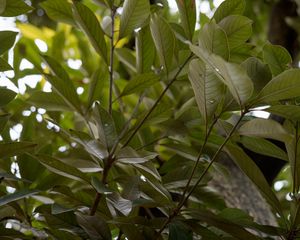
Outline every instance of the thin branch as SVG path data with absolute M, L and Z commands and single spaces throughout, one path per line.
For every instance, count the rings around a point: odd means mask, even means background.
M 114 80 L 113 77 L 114 57 L 114 48 L 115 50 L 114 41 L 114 32 L 115 14 L 116 10 L 115 10 L 114 6 L 112 6 L 111 13 L 111 21 L 112 19 L 111 28 L 111 42 L 110 57 L 109 74 L 109 79 L 110 77 L 109 84 L 109 113 L 111 116 L 112 112 L 112 105 L 113 99 L 112 101 L 113 89 Z

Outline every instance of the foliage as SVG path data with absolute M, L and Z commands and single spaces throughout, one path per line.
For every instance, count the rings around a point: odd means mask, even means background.
M 27 87 L 25 94 L 18 94 L 4 87 L 0 88 L 0 131 L 2 139 L 0 145 L 0 235 L 2 239 L 191 239 L 268 239 L 277 235 L 284 239 L 296 239 L 300 226 L 300 207 L 298 191 L 300 186 L 299 147 L 299 123 L 300 69 L 290 69 L 291 58 L 284 48 L 272 45 L 257 36 L 257 29 L 252 29 L 253 20 L 243 15 L 247 3 L 243 0 L 226 0 L 217 9 L 211 19 L 201 22 L 201 27 L 196 29 L 196 6 L 194 0 L 176 0 L 180 15 L 170 16 L 167 5 L 151 5 L 147 0 L 103 0 L 87 1 L 47 0 L 39 5 L 55 23 L 55 29 L 18 21 L 17 26 L 20 32 L 0 31 L 0 71 L 14 70 L 14 77 L 10 79 L 15 84 L 23 77 L 37 75 L 41 78 L 34 89 Z M 257 223 L 246 213 L 239 209 L 227 208 L 217 193 L 210 190 L 209 183 L 217 174 L 224 174 L 223 178 L 228 177 L 225 172 L 220 173 L 218 159 L 222 152 L 226 152 L 249 178 L 269 204 L 279 225 L 267 226 Z M 251 158 L 242 150 L 241 145 L 255 152 L 285 160 L 289 165 L 292 186 L 290 206 L 283 205 Z M 29 13 L 33 9 L 20 0 L 0 0 L 0 16 L 16 16 Z M 287 118 L 283 126 L 270 119 L 252 119 L 251 114 L 255 108 L 267 105 L 266 111 Z M 11 140 L 10 131 L 17 124 L 23 125 L 19 140 Z M 269 140 L 283 141 L 287 149 L 287 154 Z M 47 51 L 41 51 L 36 44 L 36 38 L 47 43 Z M 33 64 L 33 69 L 19 67 L 24 59 Z M 80 68 L 75 68 L 69 63 L 70 59 L 82 61 Z M 8 51 L 13 52 L 14 62 L 8 61 Z M 51 84 L 51 91 L 45 91 L 46 83 Z

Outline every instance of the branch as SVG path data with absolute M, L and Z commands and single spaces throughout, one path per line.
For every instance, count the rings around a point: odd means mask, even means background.
M 113 100 L 112 99 L 114 79 L 113 78 L 114 57 L 114 48 L 115 50 L 114 41 L 114 32 L 115 14 L 116 10 L 115 10 L 114 6 L 112 6 L 111 11 L 111 17 L 112 21 L 111 26 L 111 42 L 110 57 L 109 74 L 110 79 L 109 82 L 109 113 L 111 116 L 112 112 L 112 104 Z

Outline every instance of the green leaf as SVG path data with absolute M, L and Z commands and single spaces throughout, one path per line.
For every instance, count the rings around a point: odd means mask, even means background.
M 281 215 L 282 215 L 282 211 L 280 203 L 265 178 L 263 174 L 257 166 L 253 161 L 253 160 L 249 158 L 247 154 L 240 148 L 231 144 L 228 144 L 225 146 L 225 150 L 227 153 L 235 162 L 239 167 L 248 177 L 256 186 L 270 205 L 275 211 Z
M 151 73 L 143 73 L 145 74 L 140 74 L 133 77 L 125 87 L 123 91 L 120 95 L 120 97 L 128 95 L 135 93 L 139 93 L 148 88 L 152 86 L 159 81 L 160 77 L 158 75 Z
M 66 82 L 68 83 L 66 84 L 72 85 L 72 83 L 68 74 L 66 71 L 59 62 L 58 62 L 52 57 L 46 55 L 42 55 L 42 59 L 43 59 L 50 69 L 52 73 L 53 74 L 60 78 Z
M 120 62 L 122 62 L 128 69 L 134 73 L 136 73 L 137 72 L 136 67 L 136 59 L 133 51 L 127 48 L 123 47 L 124 48 L 119 48 L 115 49 L 115 53 L 117 56 Z
M 276 76 L 281 73 L 287 69 L 288 69 L 288 65 L 292 63 L 292 59 L 288 51 L 283 47 L 278 45 L 266 44 L 263 49 L 263 54 L 264 60 L 269 66 L 273 76 Z
M 4 1 L 4 9 L 1 9 L 1 6 L 0 9 L 0 16 L 7 17 L 12 17 L 20 15 L 26 13 L 31 10 L 33 10 L 33 8 L 25 3 L 23 0 L 8 0 Z M 1 40 L 0 42 L 2 42 Z
M 8 71 L 9 70 L 13 70 L 13 69 L 8 63 L 8 62 L 1 57 L 0 58 L 0 72 Z
M 256 103 L 265 103 L 287 99 L 289 99 L 300 96 L 300 80 L 299 82 L 300 74 L 300 70 L 298 69 L 291 69 L 285 71 L 274 78 L 264 87 L 258 95 L 253 101 Z
M 163 66 L 166 73 L 170 72 L 171 67 L 175 53 L 176 47 L 176 41 L 175 36 L 171 28 L 167 22 L 161 17 L 157 14 L 153 14 L 151 17 L 150 24 L 150 28 L 152 36 L 160 61 L 160 62 Z
M 190 44 L 190 49 L 207 64 L 208 64 L 215 73 L 219 78 L 228 88 L 234 98 L 240 106 L 243 106 L 249 99 L 252 95 L 253 91 L 253 84 L 251 80 L 244 69 L 240 66 L 236 64 L 227 62 L 220 57 L 213 54 L 210 54 L 201 48 Z
M 225 31 L 214 22 L 216 21 L 212 21 L 212 22 L 205 24 L 203 28 L 202 28 L 198 38 L 199 44 L 199 46 L 203 49 L 208 53 L 213 53 L 220 56 L 226 60 L 228 60 L 230 55 L 229 50 L 228 40 Z
M 48 111 L 72 111 L 73 109 L 68 105 L 66 103 L 60 95 L 54 92 L 46 92 L 40 91 L 36 91 L 31 94 L 31 95 L 27 100 L 27 102 L 33 104 L 34 106 L 46 109 Z
M 169 240 L 191 240 L 193 239 L 193 235 L 192 231 L 188 230 L 186 226 L 179 222 L 169 223 Z
M 101 56 L 106 63 L 108 63 L 107 50 L 106 41 L 105 43 L 104 33 L 97 18 L 93 12 L 86 6 L 85 5 L 80 3 L 81 2 L 73 2 L 72 6 L 74 19 L 75 19 L 78 24 L 83 32 L 87 35 L 92 45 L 95 49 L 97 53 Z
M 286 161 L 288 160 L 286 152 L 271 142 L 267 140 L 262 138 L 254 137 L 243 136 L 240 141 L 243 145 L 243 146 L 252 151 L 262 155 L 273 157 Z
M 148 0 L 125 0 L 124 2 L 122 14 L 120 20 L 120 37 L 123 37 L 129 34 L 131 34 L 134 29 L 141 27 L 141 25 L 145 22 L 148 17 L 150 13 L 150 4 Z
M 76 180 L 84 181 L 88 183 L 89 183 L 89 180 L 87 176 L 77 169 L 67 164 L 66 164 L 59 160 L 53 157 L 46 155 L 38 155 L 34 157 L 50 171 L 59 175 Z
M 37 194 L 39 191 L 40 190 L 35 190 L 23 189 L 18 191 L 17 191 L 11 194 L 10 194 L 0 197 L 0 206 L 3 206 L 10 203 L 27 197 Z
M 35 143 L 27 142 L 13 142 L 9 143 L 0 143 L 0 158 L 4 158 L 9 157 L 16 156 L 25 152 L 31 151 L 35 148 L 36 144 Z
M 274 114 L 291 120 L 300 121 L 300 106 L 292 105 L 274 105 L 276 106 L 272 106 L 266 109 L 263 110 Z
M 46 12 L 49 17 L 50 18 L 58 22 L 61 22 L 66 23 L 71 25 L 76 26 L 76 24 L 73 18 L 71 4 L 65 0 L 48 0 L 41 3 L 40 4 L 42 7 Z
M 105 184 L 104 184 L 97 178 L 93 176 L 91 179 L 91 183 L 94 188 L 98 193 L 103 194 L 109 194 L 113 193 L 113 190 L 112 190 L 105 186 Z
M 10 102 L 16 97 L 16 95 L 18 94 L 13 91 L 6 88 L 0 87 L 0 107 L 2 107 L 6 105 Z
M 228 16 L 220 21 L 218 25 L 225 31 L 228 39 L 229 48 L 232 49 L 241 45 L 245 43 L 250 37 L 252 33 L 252 21 L 248 18 L 244 16 L 234 15 L 230 15 L 232 16 Z
M 127 146 L 119 150 L 116 154 L 116 161 L 122 163 L 127 163 L 132 164 L 143 163 L 155 158 L 158 155 L 155 153 L 143 151 L 136 152 L 133 148 Z
M 85 231 L 88 235 L 89 239 L 96 240 L 111 240 L 112 238 L 110 229 L 108 225 L 105 220 L 103 220 L 101 216 L 98 215 L 92 216 L 85 215 L 81 213 L 77 212 L 76 213 L 76 218 L 78 223 Z
M 225 90 L 224 85 L 218 78 L 214 72 L 199 59 L 195 59 L 190 62 L 189 69 L 189 79 L 192 85 L 198 107 L 203 119 L 204 119 L 205 124 L 211 119 L 214 114 L 223 95 Z
M 98 100 L 99 102 L 102 98 L 102 93 L 105 87 L 105 82 L 108 81 L 109 78 L 108 71 L 100 69 L 97 69 L 93 74 L 91 79 L 91 83 L 89 85 L 89 89 L 88 106 L 92 106 L 93 103 Z
M 6 52 L 14 45 L 16 38 L 16 37 L 18 34 L 18 32 L 8 31 L 0 31 L 0 43 L 1 41 L 0 48 L 0 55 L 1 55 Z
M 176 0 L 176 1 L 179 11 L 181 22 L 181 24 L 184 30 L 187 37 L 191 42 L 192 40 L 195 29 L 196 17 L 196 5 L 195 0 Z
M 230 15 L 240 15 L 244 12 L 245 6 L 246 5 L 244 0 L 226 0 L 219 6 L 215 12 L 213 18 L 217 21 L 215 22 L 219 22 L 226 17 Z
M 11 115 L 9 114 L 4 114 L 0 115 L 0 135 L 1 133 L 4 129 Z
M 5 10 L 6 6 L 6 0 L 0 0 L 0 17 Z
M 155 50 L 154 43 L 152 39 L 150 30 L 149 26 L 145 26 L 136 33 L 136 68 L 138 73 L 142 73 L 149 72 L 151 69 L 151 65 L 152 67 L 155 57 Z
M 291 135 L 284 129 L 282 125 L 275 121 L 271 119 L 261 119 L 257 118 L 252 120 L 248 121 L 241 126 L 238 131 L 240 135 L 259 137 L 272 139 L 285 142 L 285 141 L 289 141 L 291 139 Z

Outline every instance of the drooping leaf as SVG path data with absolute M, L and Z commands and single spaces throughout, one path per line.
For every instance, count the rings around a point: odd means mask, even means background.
M 112 238 L 110 229 L 106 222 L 102 217 L 98 215 L 92 216 L 85 215 L 79 212 L 76 212 L 76 218 L 78 223 L 85 231 L 88 235 L 90 240 L 111 240 Z
M 300 70 L 298 69 L 291 69 L 285 71 L 272 79 L 261 91 L 258 95 L 253 101 L 259 103 L 266 103 L 274 101 L 281 101 L 279 100 L 289 99 L 300 96 L 300 84 L 299 80 L 300 74 Z
M 113 193 L 113 190 L 110 189 L 97 178 L 93 176 L 91 180 L 91 183 L 92 185 L 98 193 L 103 194 L 109 194 Z
M 176 0 L 176 1 L 179 11 L 181 22 L 183 28 L 187 37 L 190 41 L 192 40 L 195 29 L 196 17 L 196 5 L 195 0 Z
M 167 22 L 161 17 L 157 14 L 153 14 L 151 17 L 150 24 L 150 28 L 153 40 L 161 63 L 167 73 L 170 72 L 171 67 L 173 60 L 173 58 L 176 53 L 176 41 L 175 36 L 171 28 Z
M 125 87 L 120 96 L 120 97 L 123 96 L 129 95 L 133 93 L 137 93 L 141 92 L 146 89 L 157 83 L 160 78 L 158 75 L 151 73 L 147 73 L 143 74 L 140 74 L 133 77 Z
M 5 0 L 3 4 L 4 4 L 4 8 L 2 10 L 0 6 L 0 16 L 7 17 L 12 17 L 20 15 L 26 13 L 31 10 L 33 10 L 33 8 L 25 3 L 24 1 L 20 0 Z M 1 40 L 0 42 L 2 42 Z
M 237 146 L 235 146 L 232 144 L 228 144 L 225 146 L 225 150 L 227 153 L 235 162 L 239 167 L 248 177 L 256 186 L 270 205 L 277 213 L 282 214 L 282 210 L 279 201 L 266 180 L 263 174 L 257 166 L 253 161 L 253 160 L 248 157 L 242 149 Z
M 136 33 L 136 68 L 138 73 L 145 73 L 150 71 L 155 57 L 155 50 L 154 43 L 152 39 L 150 30 L 149 26 L 146 26 L 142 28 Z
M 0 43 L 1 41 L 0 50 L 0 55 L 1 55 L 6 52 L 14 45 L 16 37 L 18 33 L 19 32 L 7 31 L 0 31 Z
M 217 21 L 215 22 L 219 22 L 226 17 L 230 15 L 240 15 L 244 12 L 245 6 L 246 4 L 244 0 L 224 0 L 226 1 L 222 2 L 215 12 L 213 18 Z
M 228 40 L 226 34 L 222 28 L 215 23 L 215 21 L 212 21 L 212 22 L 205 24 L 203 28 L 202 28 L 198 38 L 199 46 L 203 49 L 208 53 L 213 53 L 220 56 L 226 60 L 228 60 L 230 56 Z
M 277 76 L 278 75 L 287 69 L 288 69 L 288 65 L 292 63 L 292 59 L 288 51 L 283 47 L 278 45 L 266 44 L 263 49 L 263 52 L 264 60 L 269 66 L 273 76 Z
M 280 141 L 287 141 L 291 139 L 291 135 L 284 129 L 282 125 L 275 121 L 271 119 L 263 119 L 257 118 L 252 120 L 248 121 L 240 127 L 238 131 L 240 135 L 268 138 Z
M 48 0 L 41 3 L 40 4 L 50 18 L 56 21 L 66 23 L 71 25 L 76 26 L 76 24 L 73 18 L 71 5 L 68 1 L 62 0 Z
M 25 152 L 31 151 L 35 148 L 36 144 L 35 143 L 27 142 L 13 142 L 9 143 L 0 143 L 0 158 L 4 158 L 14 156 L 16 156 Z
M 37 91 L 33 93 L 32 93 L 30 97 L 26 100 L 30 103 L 37 107 L 43 108 L 47 110 L 48 111 L 73 111 L 73 109 L 68 105 L 66 103 L 61 96 L 54 92 L 49 92 Z
M 4 129 L 6 125 L 6 124 L 8 121 L 11 115 L 9 114 L 4 114 L 0 115 L 0 135 L 1 133 Z
M 275 106 L 271 106 L 268 108 L 263 110 L 269 112 L 282 117 L 292 120 L 300 121 L 300 106 L 292 105 L 273 105 Z
M 97 18 L 93 12 L 86 6 L 83 4 L 79 2 L 74 2 L 72 5 L 73 12 L 73 16 L 76 21 L 80 27 L 82 31 L 86 34 L 90 41 L 92 45 L 95 49 L 97 53 L 101 56 L 106 63 L 108 62 L 107 51 L 106 43 L 104 37 L 104 33 Z
M 150 13 L 150 4 L 148 0 L 125 0 L 124 2 L 123 9 L 120 21 L 120 37 L 123 37 L 129 34 L 135 29 L 141 26 L 145 21 L 148 17 Z
M 225 61 L 220 57 L 213 54 L 209 54 L 203 49 L 194 45 L 190 45 L 190 49 L 207 64 L 208 64 L 215 73 L 219 78 L 228 88 L 234 98 L 239 105 L 242 106 L 247 102 L 252 95 L 253 91 L 253 84 L 251 80 L 244 69 L 240 66 L 236 64 L 230 63 Z
M 87 176 L 77 169 L 71 166 L 66 164 L 59 160 L 53 157 L 46 155 L 39 155 L 35 156 L 35 158 L 50 171 L 59 175 L 69 178 L 82 181 L 89 183 L 89 180 Z
M 111 205 L 114 208 L 126 216 L 128 216 L 132 210 L 132 201 L 122 198 L 119 193 L 114 193 L 107 196 L 107 203 Z M 112 210 L 111 207 L 110 210 Z M 115 215 L 114 213 L 113 215 Z
M 0 58 L 0 72 L 11 70 L 13 70 L 11 66 L 10 66 L 8 62 L 1 57 Z
M 143 152 L 138 152 L 133 149 L 132 148 L 127 146 L 119 150 L 116 154 L 116 161 L 123 163 L 129 163 L 133 164 L 142 163 L 146 162 L 154 158 L 158 155 L 155 153 L 147 152 L 141 151 Z
M 0 206 L 2 206 L 18 200 L 34 195 L 38 193 L 40 191 L 38 190 L 23 189 L 18 191 L 17 191 L 13 193 L 0 197 Z
M 189 79 L 192 85 L 195 96 L 196 101 L 200 112 L 206 124 L 209 121 L 215 112 L 218 106 L 220 99 L 224 93 L 224 86 L 213 71 L 206 65 L 200 60 L 195 59 L 190 62 L 189 68 Z
M 89 89 L 88 106 L 92 106 L 93 102 L 98 101 L 96 100 L 100 101 L 102 97 L 102 93 L 104 89 L 105 83 L 106 81 L 107 83 L 109 78 L 108 75 L 108 71 L 103 71 L 105 70 L 98 69 L 93 73 Z
M 232 16 L 228 16 L 220 21 L 218 25 L 225 31 L 227 36 L 229 46 L 230 50 L 241 45 L 245 43 L 250 37 L 252 33 L 252 21 L 248 18 L 244 16 L 234 15 L 230 15 Z

